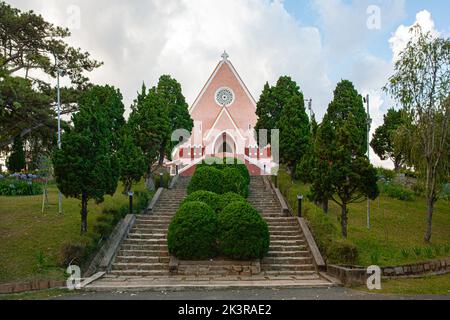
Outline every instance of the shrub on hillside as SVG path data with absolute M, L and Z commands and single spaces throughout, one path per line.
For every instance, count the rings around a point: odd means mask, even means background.
M 246 199 L 240 195 L 232 192 L 228 192 L 224 194 L 219 196 L 218 205 L 217 203 L 218 211 L 218 212 L 222 211 L 225 207 L 231 203 L 236 202 L 242 202 L 246 203 Z
M 161 171 L 159 172 L 155 172 L 152 176 L 155 186 L 156 189 L 161 188 L 167 188 L 169 187 L 170 179 L 170 174 L 166 171 Z M 162 176 L 161 174 L 162 172 Z
M 210 166 L 201 166 L 203 167 L 197 168 L 188 186 L 188 194 L 191 194 L 195 192 L 200 190 L 213 192 L 219 194 L 223 194 L 223 175 L 222 171 Z
M 180 259 L 189 260 L 205 259 L 214 257 L 217 253 L 217 245 L 216 241 L 217 231 L 217 216 L 209 206 L 202 202 L 187 202 L 180 207 L 171 222 L 169 227 L 167 240 L 169 252 Z
M 357 247 L 351 242 L 347 240 L 340 239 L 332 242 L 332 243 L 327 252 L 328 261 L 329 263 L 342 264 L 352 265 L 356 264 L 358 258 L 358 254 Z
M 238 194 L 244 197 L 248 197 L 249 189 L 248 191 L 248 186 L 245 181 L 245 179 L 242 175 L 239 169 L 231 166 L 223 169 L 223 193 L 229 192 L 233 192 Z
M 182 204 L 189 202 L 199 201 L 204 203 L 211 207 L 215 212 L 217 212 L 222 209 L 220 205 L 221 196 L 213 192 L 200 190 L 195 192 L 191 194 L 184 200 Z
M 402 186 L 390 183 L 383 183 L 385 184 L 380 184 L 380 189 L 381 193 L 386 195 L 392 198 L 404 201 L 412 201 L 414 198 L 414 192 Z
M 269 249 L 270 239 L 269 230 L 267 224 L 256 210 L 250 204 L 242 202 L 233 202 L 224 208 L 224 209 L 219 215 L 219 223 L 218 227 L 219 241 L 219 246 L 221 253 L 233 259 L 244 260 L 250 260 L 258 258 L 263 258 L 267 253 Z
M 64 242 L 60 249 L 58 260 L 59 265 L 64 268 L 70 265 L 81 265 L 84 261 L 88 247 L 91 246 L 91 241 L 87 238 L 82 238 L 78 240 Z

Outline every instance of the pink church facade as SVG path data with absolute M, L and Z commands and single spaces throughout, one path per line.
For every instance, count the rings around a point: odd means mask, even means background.
M 226 52 L 222 55 L 222 59 L 218 64 L 189 110 L 191 116 L 194 122 L 194 127 L 188 140 L 173 150 L 171 162 L 166 163 L 170 168 L 172 174 L 180 174 L 189 175 L 194 171 L 197 164 L 208 158 L 236 158 L 247 164 L 252 175 L 260 175 L 269 174 L 273 168 L 277 166 L 272 160 L 272 151 L 270 146 L 259 149 L 254 129 L 257 122 L 256 107 L 256 102 L 229 59 Z

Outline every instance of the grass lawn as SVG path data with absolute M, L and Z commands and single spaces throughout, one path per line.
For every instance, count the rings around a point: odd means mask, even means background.
M 3 300 L 45 300 L 58 297 L 64 296 L 75 295 L 80 294 L 80 291 L 70 291 L 67 289 L 50 289 L 48 290 L 44 290 L 27 292 L 23 293 L 13 294 L 8 294 L 0 295 L 0 301 Z
M 0 283 L 31 280 L 48 279 L 63 280 L 65 270 L 57 265 L 59 249 L 65 241 L 78 239 L 80 232 L 80 201 L 76 199 L 69 199 L 63 198 L 63 215 L 58 215 L 58 195 L 56 186 L 52 184 L 49 188 L 49 204 L 46 208 L 44 213 L 41 212 L 42 196 L 14 197 L 6 197 L 0 196 Z M 106 196 L 104 203 L 97 205 L 94 201 L 90 201 L 88 207 L 88 230 L 92 231 L 93 223 L 106 206 L 116 207 L 128 204 L 128 198 L 122 194 L 122 187 L 120 184 L 114 197 Z M 142 182 L 134 189 L 139 190 L 144 190 L 144 186 Z
M 348 224 L 348 238 L 357 246 L 359 255 L 358 264 L 365 266 L 373 264 L 384 266 L 431 260 L 436 258 L 450 256 L 450 203 L 445 201 L 436 202 L 433 220 L 432 242 L 430 246 L 423 241 L 426 225 L 426 203 L 423 197 L 415 197 L 413 201 L 401 201 L 382 195 L 376 200 L 371 203 L 371 229 L 367 230 L 367 201 L 349 205 Z M 291 204 L 296 203 L 296 193 L 308 194 L 309 187 L 296 181 L 291 186 L 287 198 Z M 330 200 L 329 205 L 329 214 L 339 232 L 341 231 L 339 219 L 340 213 L 340 207 Z M 321 213 L 321 209 L 306 199 L 304 203 L 304 209 Z M 278 179 L 285 184 L 291 184 L 290 179 L 284 171 L 280 170 Z
M 436 294 L 434 295 L 450 295 L 450 273 L 445 275 L 429 276 L 421 278 L 408 278 L 382 281 L 381 286 L 382 290 L 376 290 L 370 291 L 372 293 L 386 294 L 407 295 Z M 365 286 L 355 289 L 370 292 Z

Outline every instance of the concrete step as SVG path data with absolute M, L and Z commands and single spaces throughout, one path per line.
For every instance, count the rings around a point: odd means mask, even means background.
M 297 271 L 287 270 L 283 271 L 273 270 L 265 270 L 261 273 L 264 275 L 271 276 L 280 276 L 284 275 L 285 276 L 292 276 L 307 277 L 311 277 L 311 279 L 320 279 L 320 276 L 314 271 L 306 271 L 308 270 L 302 271 Z
M 260 268 L 264 271 L 278 271 L 282 272 L 289 271 L 315 271 L 314 265 L 310 264 L 306 264 L 300 265 L 302 264 L 271 264 L 273 263 L 268 264 L 262 263 Z
M 145 226 L 134 226 L 131 231 L 131 234 L 166 234 L 168 229 L 167 228 L 167 227 L 162 228 L 158 228 L 150 226 L 151 227 Z
M 279 250 L 275 251 L 276 250 L 272 251 L 269 251 L 267 255 L 267 258 L 280 257 L 310 257 L 310 252 L 306 250 L 285 251 L 283 251 Z
M 115 265 L 120 263 L 129 264 L 168 264 L 170 259 L 168 256 L 161 256 L 163 257 L 155 256 L 117 256 L 115 260 L 114 266 Z
M 167 237 L 167 233 L 155 233 L 151 234 L 147 233 L 142 233 L 132 232 L 134 233 L 130 233 L 128 239 L 132 240 L 137 239 L 166 239 Z
M 276 241 L 287 240 L 285 241 L 294 240 L 303 240 L 302 237 L 300 233 L 296 233 L 295 235 L 284 235 L 272 234 L 271 232 L 270 237 L 271 241 Z
M 114 263 L 113 266 L 113 270 L 141 270 L 145 271 L 160 270 L 168 270 L 168 263 Z
M 305 241 L 302 239 L 298 239 L 292 240 L 294 239 L 287 240 L 271 239 L 270 242 L 270 247 L 286 246 L 287 247 L 297 246 L 306 245 Z
M 120 250 L 125 251 L 143 251 L 147 252 L 156 251 L 167 251 L 167 245 L 165 244 L 147 244 L 142 245 L 138 244 L 127 244 L 123 243 Z
M 274 230 L 270 228 L 269 229 L 271 236 L 275 237 L 278 236 L 284 236 L 288 237 L 293 236 L 291 237 L 297 236 L 301 236 L 301 234 L 299 230 L 288 230 Z
M 169 253 L 166 247 L 162 247 L 162 248 L 148 250 L 142 249 L 125 249 L 125 248 L 119 251 L 118 256 L 140 256 L 161 257 L 168 257 Z
M 279 244 L 275 244 L 274 245 L 273 240 L 270 245 L 270 251 L 282 252 L 286 251 L 290 251 L 290 252 L 299 250 L 300 251 L 307 251 L 307 249 L 306 245 L 293 245 Z
M 122 243 L 125 245 L 163 245 L 167 246 L 167 240 L 166 238 L 154 239 L 146 239 L 134 238 L 132 239 L 128 238 Z
M 312 264 L 312 260 L 311 257 L 267 257 L 262 260 L 262 264 L 271 265 L 299 265 Z
M 170 271 L 161 269 L 162 270 L 133 270 L 129 269 L 131 270 L 113 270 L 110 275 L 121 276 L 131 276 L 142 277 L 161 276 L 168 276 Z

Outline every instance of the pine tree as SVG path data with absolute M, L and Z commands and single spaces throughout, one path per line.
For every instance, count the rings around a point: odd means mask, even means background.
M 312 190 L 314 198 L 321 201 L 330 199 L 341 207 L 340 219 L 343 238 L 347 238 L 348 212 L 348 204 L 361 201 L 367 198 L 374 199 L 378 196 L 377 175 L 375 168 L 371 165 L 365 153 L 367 149 L 366 142 L 367 125 L 366 127 L 367 116 L 364 110 L 362 98 L 354 88 L 350 81 L 345 80 L 339 83 L 334 93 L 334 98 L 330 105 L 322 123 L 318 129 L 314 150 L 315 156 L 315 169 L 313 175 L 313 183 Z
M 299 86 L 289 76 L 282 76 L 277 82 L 276 86 L 270 87 L 268 83 L 265 84 L 263 91 L 257 104 L 257 108 L 256 113 L 258 117 L 258 121 L 255 128 L 259 141 L 259 130 L 268 130 L 267 138 L 268 138 L 267 143 L 271 144 L 271 139 L 270 130 L 277 129 L 283 108 L 287 105 L 291 98 L 296 95 L 301 95 Z M 262 144 L 260 147 L 264 147 Z
M 309 120 L 305 110 L 303 94 L 293 96 L 282 110 L 278 123 L 278 127 L 280 131 L 280 160 L 284 163 L 294 172 L 298 162 L 300 162 L 307 153 L 310 144 L 311 134 Z
M 188 110 L 188 106 L 182 93 L 181 85 L 169 75 L 164 75 L 160 77 L 157 88 L 157 95 L 163 100 L 165 105 L 168 107 L 168 111 L 170 124 L 170 132 L 169 139 L 163 142 L 163 144 L 160 149 L 159 165 L 162 165 L 165 156 L 170 159 L 172 151 L 175 146 L 180 141 L 171 141 L 172 135 L 176 130 L 183 129 L 191 133 L 194 124 Z
M 86 92 L 80 102 L 80 111 L 72 117 L 74 127 L 62 135 L 62 149 L 53 150 L 53 163 L 57 186 L 66 197 L 73 197 L 81 200 L 81 234 L 87 232 L 88 200 L 93 199 L 97 202 L 102 202 L 105 195 L 113 195 L 117 187 L 119 176 L 119 162 L 116 155 L 120 125 L 124 123 L 123 115 L 124 109 L 122 102 L 122 97 L 119 91 L 109 86 L 95 86 Z
M 16 137 L 13 144 L 11 153 L 7 160 L 6 164 L 9 171 L 13 173 L 17 172 L 21 172 L 25 167 L 26 165 L 24 148 L 23 144 L 23 140 L 19 137 Z
M 120 138 L 118 153 L 117 153 L 119 162 L 120 170 L 120 180 L 124 186 L 124 192 L 125 194 L 131 191 L 132 185 L 140 181 L 146 170 L 146 163 L 145 158 L 140 148 L 136 145 L 132 136 L 127 126 L 125 126 Z

